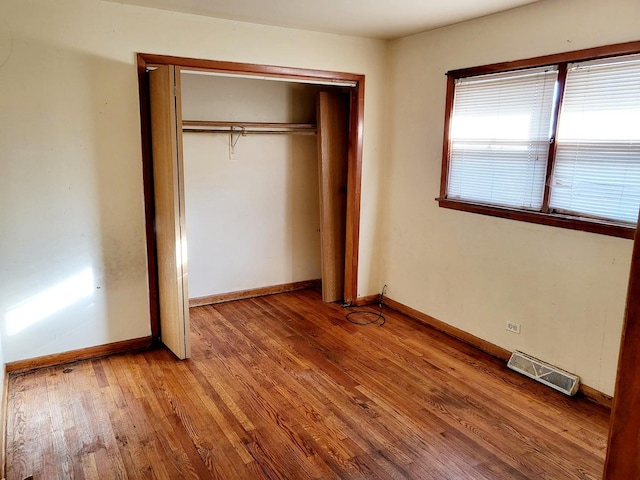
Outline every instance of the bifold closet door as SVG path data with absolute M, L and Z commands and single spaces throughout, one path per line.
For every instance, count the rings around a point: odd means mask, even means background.
M 152 152 L 153 163 L 155 212 L 155 230 L 157 250 L 158 280 L 158 289 L 160 309 L 160 332 L 162 341 L 180 360 L 190 356 L 187 263 L 182 146 L 182 130 L 179 69 L 173 66 L 161 66 L 149 73 L 151 114 Z
M 319 163 L 320 223 L 321 241 L 322 287 L 322 298 L 326 303 L 344 300 L 345 257 L 347 191 L 349 124 L 349 96 L 342 93 L 334 92 L 319 92 L 317 106 L 317 116 Z

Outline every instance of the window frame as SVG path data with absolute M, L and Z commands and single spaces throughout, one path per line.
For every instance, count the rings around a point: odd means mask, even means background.
M 558 116 L 561 108 L 569 63 L 635 54 L 640 53 L 640 41 L 635 41 L 526 59 L 455 70 L 447 72 L 447 84 L 440 191 L 440 195 L 437 199 L 439 207 L 515 220 L 631 239 L 635 236 L 636 226 L 597 218 L 550 212 L 550 182 L 555 161 L 557 145 L 555 140 L 558 127 Z M 541 211 L 535 211 L 498 206 L 457 199 L 447 198 L 450 152 L 450 126 L 454 103 L 455 83 L 457 79 L 495 73 L 499 73 L 552 65 L 558 65 L 558 93 L 554 103 L 551 129 L 552 135 L 549 146 L 548 159 L 545 177 L 545 187 Z

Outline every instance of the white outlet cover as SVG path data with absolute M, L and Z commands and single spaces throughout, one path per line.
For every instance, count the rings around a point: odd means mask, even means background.
M 520 334 L 521 330 L 521 325 L 514 322 L 507 322 L 506 325 L 506 329 L 511 332 L 514 333 Z

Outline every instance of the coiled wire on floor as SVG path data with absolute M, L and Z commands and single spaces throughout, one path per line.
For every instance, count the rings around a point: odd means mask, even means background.
M 382 313 L 384 301 L 384 297 L 388 286 L 385 284 L 382 289 L 377 301 L 378 307 L 378 311 L 366 310 L 362 309 L 358 310 L 354 310 L 346 314 L 346 320 L 355 325 L 368 325 L 380 322 L 378 326 L 382 326 L 386 323 L 386 319 Z M 343 306 L 349 308 L 348 304 Z

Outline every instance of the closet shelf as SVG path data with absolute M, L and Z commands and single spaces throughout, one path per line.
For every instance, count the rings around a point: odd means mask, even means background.
M 183 120 L 182 127 L 184 132 L 203 133 L 214 133 L 237 134 L 245 135 L 248 134 L 314 134 L 318 131 L 316 124 L 302 123 L 285 123 L 263 122 L 235 122 L 213 121 Z

